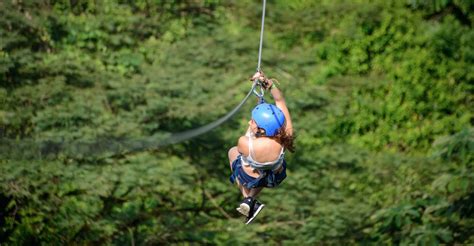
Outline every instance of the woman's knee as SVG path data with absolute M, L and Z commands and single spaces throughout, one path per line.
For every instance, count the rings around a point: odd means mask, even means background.
M 231 162 L 236 159 L 239 153 L 238 150 L 237 146 L 233 146 L 235 147 L 230 148 L 228 152 L 228 157 L 230 162 Z

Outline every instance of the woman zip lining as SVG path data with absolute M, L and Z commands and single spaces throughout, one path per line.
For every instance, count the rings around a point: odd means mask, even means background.
M 264 187 L 270 188 L 278 186 L 286 177 L 286 162 L 284 158 L 285 150 L 294 151 L 294 143 L 293 130 L 291 118 L 282 93 L 276 86 L 272 80 L 266 78 L 262 72 L 258 72 L 250 79 L 253 81 L 257 80 L 261 82 L 261 86 L 266 90 L 270 92 L 275 101 L 275 105 L 264 102 L 262 94 L 257 105 L 252 111 L 251 118 L 249 122 L 249 126 L 245 135 L 239 138 L 237 146 L 232 147 L 228 153 L 231 171 L 230 182 L 236 183 L 244 198 L 237 209 L 238 212 L 247 217 L 246 224 L 251 223 L 265 205 L 254 199 Z
M 245 135 L 239 138 L 237 146 L 232 147 L 228 153 L 231 171 L 230 179 L 231 183 L 236 183 L 244 198 L 236 210 L 246 217 L 246 224 L 251 223 L 264 207 L 265 205 L 254 199 L 264 187 L 272 188 L 280 184 L 286 177 L 286 163 L 284 158 L 285 150 L 294 151 L 293 134 L 293 130 L 291 118 L 282 93 L 276 86 L 271 79 L 266 78 L 261 69 L 261 64 L 266 0 L 263 0 L 261 27 L 257 71 L 251 78 L 254 84 L 252 88 L 259 99 L 258 104 L 252 111 L 251 118 L 249 122 L 249 126 Z M 263 98 L 264 94 L 263 88 L 270 92 L 275 101 L 275 105 L 266 103 Z M 260 94 L 254 89 L 258 85 L 262 89 Z

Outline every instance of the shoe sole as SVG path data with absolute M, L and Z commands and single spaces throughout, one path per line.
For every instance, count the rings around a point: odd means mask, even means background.
M 239 207 L 240 208 L 236 208 L 237 211 L 243 215 L 247 217 L 248 217 L 250 209 L 250 206 L 249 205 L 245 203 L 241 203 Z
M 259 213 L 265 206 L 264 204 L 261 204 L 259 208 L 255 211 L 252 217 L 248 219 L 248 222 L 247 220 L 246 225 L 250 224 L 256 217 Z

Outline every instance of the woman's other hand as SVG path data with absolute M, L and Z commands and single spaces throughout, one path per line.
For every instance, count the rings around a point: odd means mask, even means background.
M 271 89 L 273 84 L 273 80 L 271 79 L 266 79 L 263 83 L 263 85 L 266 90 L 270 90 Z

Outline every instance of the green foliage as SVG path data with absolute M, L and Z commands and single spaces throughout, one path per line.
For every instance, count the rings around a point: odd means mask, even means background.
M 467 165 L 472 165 L 474 162 L 474 155 L 471 153 L 474 153 L 474 129 L 470 128 L 471 129 L 464 129 L 460 132 L 450 136 L 441 138 L 434 142 L 434 146 L 433 147 L 434 151 L 433 156 L 442 158 L 445 161 L 461 163 Z
M 273 190 L 264 189 L 260 198 L 267 206 L 252 226 L 245 226 L 234 211 L 241 194 L 227 182 L 229 172 L 227 152 L 246 128 L 252 102 L 245 106 L 242 112 L 222 126 L 198 138 L 175 145 L 139 152 L 90 154 L 64 152 L 53 158 L 32 158 L 39 147 L 17 151 L 26 158 L 13 158 L 0 145 L 0 242 L 8 244 L 119 244 L 155 245 L 160 244 L 382 244 L 425 245 L 474 243 L 474 187 L 473 77 L 474 59 L 473 4 L 468 1 L 447 0 L 381 1 L 277 1 L 268 2 L 262 67 L 269 76 L 279 79 L 293 118 L 297 135 L 297 153 L 288 155 L 288 177 L 281 186 Z M 261 12 L 259 1 L 139 1 L 0 1 L 0 139 L 16 139 L 25 145 L 39 139 L 60 139 L 66 142 L 117 139 L 138 139 L 191 129 L 213 121 L 232 109 L 251 86 L 247 79 L 255 68 Z

